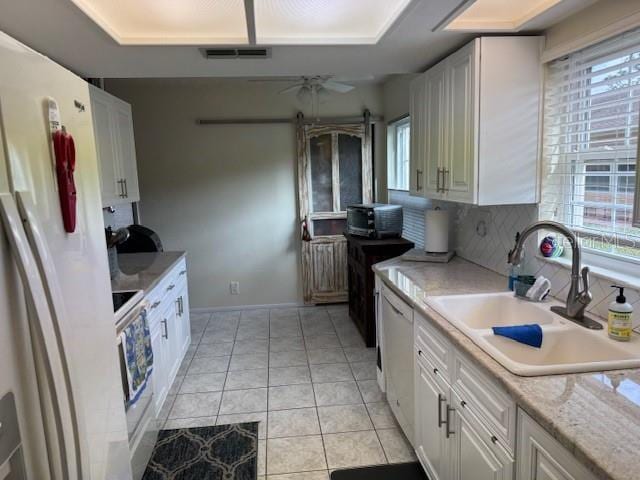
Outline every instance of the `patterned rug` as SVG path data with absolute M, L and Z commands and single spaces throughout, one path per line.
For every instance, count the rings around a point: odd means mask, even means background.
M 255 480 L 257 476 L 258 422 L 238 424 L 169 430 L 161 430 L 150 460 L 143 476 L 143 480 Z

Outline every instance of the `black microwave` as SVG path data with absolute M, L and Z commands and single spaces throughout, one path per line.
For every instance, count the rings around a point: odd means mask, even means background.
M 347 207 L 347 232 L 353 235 L 376 239 L 400 237 L 402 233 L 403 221 L 403 215 L 402 206 L 398 205 L 377 204 L 360 204 Z

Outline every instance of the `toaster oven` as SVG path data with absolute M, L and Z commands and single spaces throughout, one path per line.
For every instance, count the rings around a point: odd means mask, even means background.
M 397 205 L 377 204 L 363 204 L 347 206 L 347 232 L 353 235 L 376 239 L 400 237 L 402 233 L 403 221 L 403 215 L 402 206 Z

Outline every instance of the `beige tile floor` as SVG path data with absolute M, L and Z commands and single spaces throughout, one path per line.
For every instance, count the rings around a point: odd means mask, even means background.
M 327 480 L 332 469 L 410 461 L 415 459 L 413 451 L 400 430 L 376 381 L 375 350 L 366 348 L 344 305 L 336 306 L 224 312 L 209 314 L 191 313 L 192 343 L 163 407 L 164 429 L 259 421 L 259 479 L 264 480 Z

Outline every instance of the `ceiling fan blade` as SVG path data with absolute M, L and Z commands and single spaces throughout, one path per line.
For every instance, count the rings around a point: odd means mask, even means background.
M 262 78 L 258 77 L 248 79 L 249 82 L 297 82 L 301 81 L 301 77 L 266 77 Z
M 355 87 L 351 85 L 330 80 L 325 81 L 321 84 L 325 88 L 329 90 L 341 93 L 346 93 L 354 89 Z
M 305 84 L 297 84 L 288 87 L 278 92 L 280 94 L 285 94 L 295 92 L 296 92 Z

